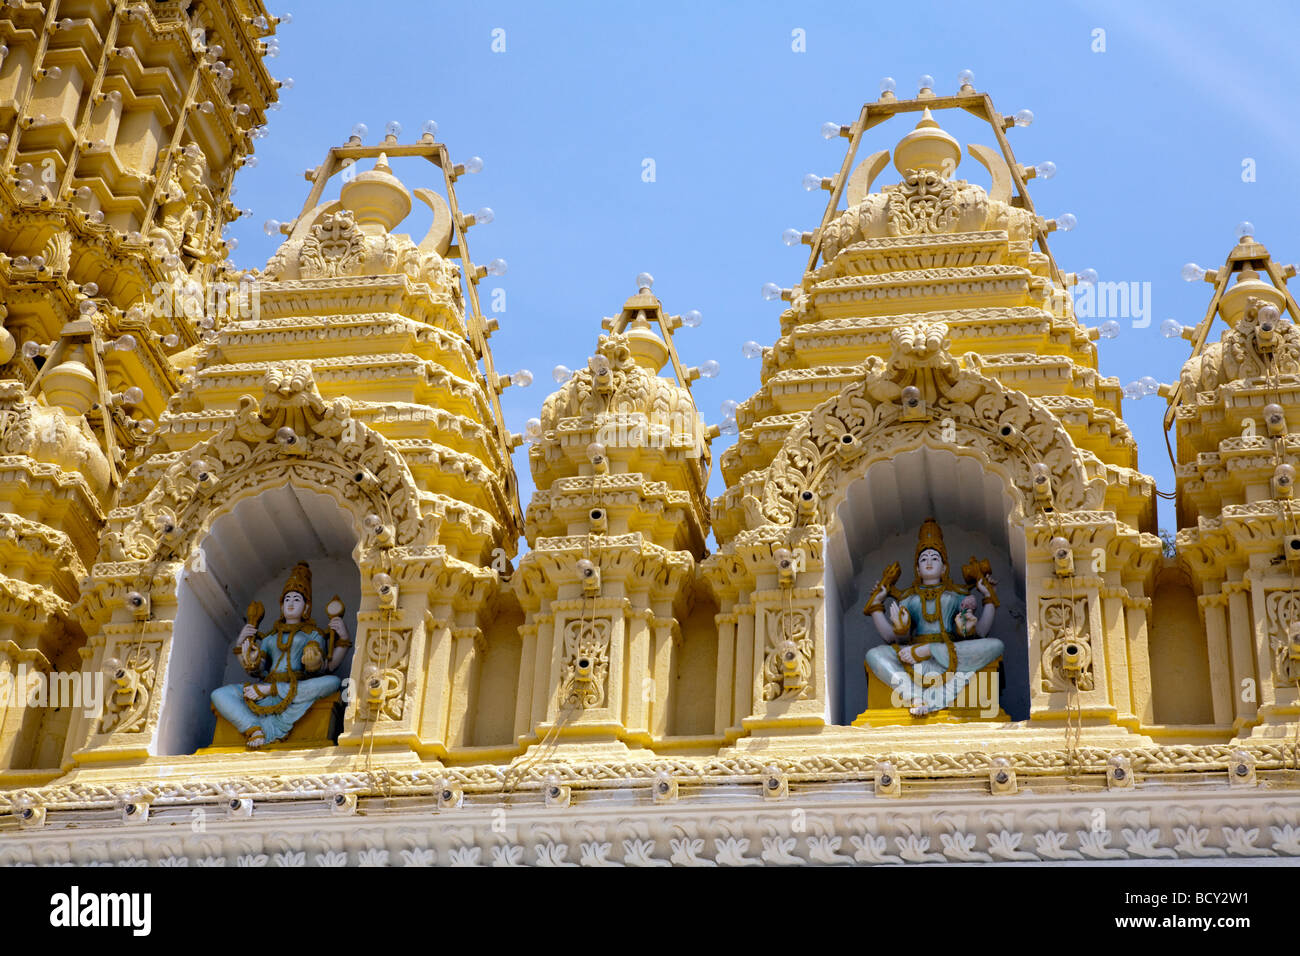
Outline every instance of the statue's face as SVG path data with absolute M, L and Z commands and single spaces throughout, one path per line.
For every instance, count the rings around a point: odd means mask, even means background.
M 923 584 L 930 585 L 937 583 L 942 577 L 945 567 L 942 557 L 936 549 L 925 549 L 917 559 L 917 569 Z
M 282 611 L 286 621 L 299 621 L 305 608 L 305 601 L 303 596 L 299 593 L 295 591 L 289 591 L 284 597 L 282 603 Z

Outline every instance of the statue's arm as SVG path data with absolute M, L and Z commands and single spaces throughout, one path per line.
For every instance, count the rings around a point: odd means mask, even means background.
M 895 635 L 893 626 L 886 617 L 883 611 L 877 610 L 872 612 L 871 617 L 880 636 L 885 642 L 891 644 L 895 643 L 899 640 L 899 636 Z
M 240 660 L 241 665 L 252 677 L 260 676 L 265 666 L 266 656 L 260 645 L 261 636 L 253 625 L 248 624 L 241 631 L 234 651 Z
M 981 637 L 986 637 L 991 630 L 998 604 L 995 593 L 992 588 L 992 583 L 983 578 L 977 586 L 977 590 L 982 594 L 985 600 L 976 625 L 976 633 Z
M 341 666 L 346 655 L 353 643 L 345 624 L 341 618 L 331 618 L 330 627 L 334 634 L 333 651 L 328 662 L 328 670 L 332 672 Z

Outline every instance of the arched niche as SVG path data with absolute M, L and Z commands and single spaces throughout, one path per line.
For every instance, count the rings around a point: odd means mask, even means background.
M 941 524 L 952 578 L 961 584 L 960 568 L 973 555 L 990 560 L 998 586 L 999 609 L 990 635 L 1004 642 L 1003 668 L 1006 680 L 1000 703 L 1013 719 L 1029 718 L 1028 643 L 1025 619 L 1025 536 L 1012 522 L 1018 512 L 1008 477 L 975 457 L 925 445 L 874 463 L 847 488 L 828 528 L 826 547 L 826 609 L 831 717 L 835 724 L 849 724 L 867 705 L 867 680 L 863 664 L 867 650 L 882 642 L 871 620 L 862 613 L 867 599 L 887 565 L 896 560 L 903 569 L 898 587 L 911 585 L 918 527 L 929 516 Z
M 163 688 L 156 751 L 160 755 L 188 755 L 211 743 L 216 719 L 210 705 L 211 691 L 224 684 L 241 683 L 249 679 L 231 651 L 251 601 L 260 601 L 266 610 L 263 630 L 278 617 L 281 590 L 291 568 L 299 561 L 307 561 L 312 571 L 312 618 L 323 627 L 327 626 L 326 604 L 336 593 L 347 607 L 344 616 L 350 635 L 356 636 L 356 611 L 360 601 L 360 574 L 356 559 L 359 544 L 351 512 L 332 495 L 284 483 L 244 498 L 212 521 L 210 531 L 195 544 L 202 557 L 191 556 L 179 582 L 171 653 Z M 351 651 L 335 674 L 345 678 L 351 670 Z

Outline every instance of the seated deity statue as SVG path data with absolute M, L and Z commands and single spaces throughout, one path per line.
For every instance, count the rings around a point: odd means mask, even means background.
M 281 593 L 281 616 L 265 634 L 257 630 L 264 612 L 258 601 L 250 605 L 247 625 L 241 630 L 233 651 L 253 681 L 223 686 L 211 693 L 212 708 L 244 735 L 247 748 L 256 749 L 284 738 L 315 702 L 340 690 L 341 679 L 331 673 L 339 668 L 352 642 L 342 618 L 343 605 L 336 597 L 326 608 L 331 615 L 327 631 L 311 620 L 311 572 L 306 562 L 295 565 Z
M 917 718 L 952 707 L 977 672 L 1001 658 L 1004 648 L 1001 640 L 988 637 L 998 604 L 989 562 L 974 559 L 962 569 L 969 588 L 958 587 L 949 578 L 947 554 L 939 524 L 930 517 L 920 527 L 915 558 L 915 576 L 911 587 L 900 591 L 895 586 L 902 572 L 897 562 L 889 565 L 863 611 L 871 618 L 885 644 L 869 649 L 865 663 L 870 672 L 893 689 L 894 697 Z

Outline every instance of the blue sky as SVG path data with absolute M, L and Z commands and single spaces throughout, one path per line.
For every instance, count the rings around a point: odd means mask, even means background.
M 920 74 L 933 74 L 939 93 L 954 92 L 965 68 L 1004 114 L 1031 108 L 1034 124 L 1007 134 L 1020 163 L 1056 162 L 1057 177 L 1029 183 L 1040 214 L 1073 212 L 1080 225 L 1052 239 L 1062 270 L 1096 269 L 1103 280 L 1137 283 L 1150 290 L 1151 324 L 1099 342 L 1101 370 L 1125 382 L 1146 375 L 1174 381 L 1190 346 L 1159 335 L 1164 318 L 1194 325 L 1203 315 L 1212 287 L 1180 280 L 1184 262 L 1221 266 L 1244 219 L 1280 262 L 1300 261 L 1295 175 L 1300 136 L 1294 117 L 1294 57 L 1286 44 L 1300 31 L 1300 11 L 1283 5 L 1257 4 L 1249 18 L 1226 16 L 1222 4 L 1020 3 L 882 5 L 858 3 L 478 3 L 313 0 L 289 7 L 295 20 L 280 30 L 281 55 L 268 62 L 275 76 L 295 78 L 257 147 L 258 165 L 238 174 L 236 203 L 254 212 L 233 227 L 239 266 L 261 266 L 275 249 L 261 223 L 294 218 L 307 193 L 302 175 L 363 121 L 375 143 L 390 119 L 403 124 L 402 142 L 418 139 L 421 122 L 434 118 L 455 159 L 483 156 L 486 169 L 457 183 L 462 209 L 492 206 L 497 220 L 469 233 L 475 261 L 507 258 L 509 273 L 482 286 L 506 289 L 506 308 L 491 346 L 501 371 L 529 367 L 537 382 L 502 396 L 509 426 L 520 432 L 551 389 L 554 365 L 580 366 L 595 347 L 601 317 L 617 312 L 641 270 L 655 275 L 655 290 L 671 313 L 700 309 L 705 324 L 675 334 L 684 363 L 718 359 L 723 373 L 694 385 L 698 405 L 713 422 L 724 399 L 745 400 L 758 386 L 758 362 L 741 357 L 743 340 L 775 341 L 781 305 L 759 297 L 765 281 L 790 286 L 799 280 L 807 252 L 782 245 L 783 229 L 815 227 L 827 196 L 800 188 L 804 173 L 834 174 L 847 141 L 820 138 L 823 121 L 850 122 L 886 76 L 895 77 L 900 95 L 913 95 Z M 1172 491 L 1172 472 L 1160 432 L 1165 400 L 1151 397 L 1123 406 L 1140 446 L 1140 467 Z M 894 120 L 867 134 L 860 155 L 892 146 L 909 126 Z M 418 165 L 394 165 L 409 187 L 436 183 Z M 515 455 L 526 505 L 531 489 L 525 447 Z M 939 119 L 965 143 L 983 126 Z M 655 160 L 655 182 L 641 178 L 645 158 Z M 505 52 L 493 52 L 493 30 L 504 30 Z M 795 30 L 804 31 L 805 52 L 792 50 Z M 1105 52 L 1094 52 L 1097 29 L 1104 30 Z M 1246 160 L 1253 160 L 1254 181 L 1242 180 Z M 417 240 L 427 224 L 416 219 L 409 226 Z M 967 160 L 958 174 L 979 181 Z M 714 442 L 715 459 L 733 438 Z M 716 467 L 710 492 L 723 488 Z

